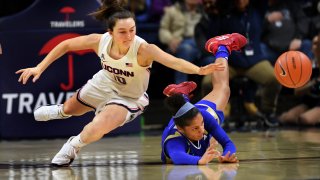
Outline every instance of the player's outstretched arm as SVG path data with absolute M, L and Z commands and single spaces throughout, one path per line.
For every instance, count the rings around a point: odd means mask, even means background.
M 26 84 L 29 78 L 33 77 L 32 81 L 35 82 L 39 79 L 41 75 L 48 67 L 51 64 L 59 58 L 65 54 L 70 51 L 76 51 L 80 50 L 91 49 L 95 51 L 97 54 L 98 50 L 98 47 L 101 35 L 99 34 L 89 34 L 91 35 L 81 36 L 63 41 L 53 48 L 47 56 L 35 67 L 21 69 L 17 71 L 16 70 L 16 74 L 20 74 L 19 80 L 17 81 L 23 83 L 21 84 Z
M 153 60 L 162 64 L 165 66 L 178 71 L 188 74 L 192 74 L 205 75 L 210 74 L 215 71 L 220 71 L 224 70 L 225 66 L 223 64 L 219 63 L 213 63 L 206 66 L 200 67 L 197 66 L 183 59 L 179 58 L 177 58 L 168 53 L 167 53 L 162 50 L 157 46 L 153 44 L 144 44 L 140 46 L 139 53 L 141 53 L 141 57 L 143 57 L 144 61 L 150 61 L 146 63 L 150 65 Z

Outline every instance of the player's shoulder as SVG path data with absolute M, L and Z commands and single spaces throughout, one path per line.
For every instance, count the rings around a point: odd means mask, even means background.
M 171 130 L 168 135 L 165 139 L 165 142 L 171 141 L 172 142 L 185 142 L 186 139 L 178 132 L 173 130 Z
M 99 39 L 103 36 L 107 34 L 92 33 L 92 34 L 87 35 L 93 39 Z
M 155 47 L 155 45 L 154 44 L 150 44 L 146 42 L 141 42 L 138 50 L 138 53 L 144 55 L 142 56 L 146 56 L 146 57 L 151 55 L 152 53 L 153 55 L 152 51 L 154 51 Z
M 169 125 L 167 128 L 167 137 L 171 138 L 169 139 L 173 138 L 182 137 L 181 132 L 180 134 L 175 124 L 171 124 L 173 125 Z
M 142 42 L 140 45 L 139 50 L 140 52 L 140 50 L 145 52 L 149 53 L 158 49 L 160 48 L 157 46 L 157 45 L 145 42 Z
M 93 33 L 91 34 L 86 35 L 86 37 L 87 41 L 92 42 L 99 42 L 101 38 L 104 34 Z

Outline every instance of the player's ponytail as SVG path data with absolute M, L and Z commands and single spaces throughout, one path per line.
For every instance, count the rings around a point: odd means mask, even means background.
M 175 94 L 171 96 L 166 98 L 165 100 L 165 104 L 168 110 L 172 113 L 175 124 L 181 127 L 187 126 L 190 125 L 191 121 L 199 112 L 199 110 L 193 105 L 184 98 L 182 94 Z
M 120 19 L 124 19 L 131 18 L 135 19 L 135 17 L 133 13 L 124 8 L 125 2 L 126 1 L 120 0 L 102 0 L 102 5 L 94 12 L 90 14 L 92 16 L 97 19 L 97 20 L 106 22 L 107 26 L 110 30 L 113 30 L 114 25 L 115 27 L 116 20 Z

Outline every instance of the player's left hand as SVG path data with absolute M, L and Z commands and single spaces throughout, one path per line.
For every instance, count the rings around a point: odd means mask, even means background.
M 41 68 L 35 67 L 31 67 L 33 68 L 29 68 L 21 69 L 17 71 L 16 70 L 16 74 L 21 74 L 18 80 L 18 82 L 21 82 L 22 84 L 26 84 L 29 78 L 33 76 L 33 77 L 32 81 L 35 82 L 38 80 L 42 73 L 40 69 Z
M 231 154 L 229 150 L 228 153 L 224 156 L 220 156 L 218 157 L 218 161 L 221 163 L 234 163 L 239 162 L 239 161 L 236 156 L 234 152 L 231 156 Z
M 222 63 L 214 63 L 201 67 L 200 68 L 198 74 L 201 75 L 205 75 L 210 74 L 215 71 L 223 71 L 225 69 L 225 65 Z

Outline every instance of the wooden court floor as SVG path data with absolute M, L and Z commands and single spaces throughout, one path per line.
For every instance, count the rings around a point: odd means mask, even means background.
M 162 179 L 170 179 L 174 180 L 183 179 L 195 179 L 199 180 L 206 179 L 256 179 L 260 180 L 265 179 L 269 180 L 280 179 L 320 179 L 320 128 L 315 129 L 293 130 L 273 130 L 257 132 L 234 132 L 228 133 L 237 146 L 238 151 L 237 154 L 241 162 L 234 164 L 220 164 L 215 161 L 206 166 L 184 166 L 162 165 L 160 159 L 160 143 L 161 137 L 160 132 L 149 135 L 143 134 L 126 136 L 110 137 L 105 138 L 84 148 L 79 155 L 70 168 L 52 168 L 49 164 L 51 159 L 67 139 L 47 140 L 0 141 L 0 179 L 20 180 L 29 180 L 33 179 L 46 180 L 56 179 L 61 180 L 92 180 L 96 179 L 101 180 L 108 179 L 112 180 L 141 179 L 153 180 Z

